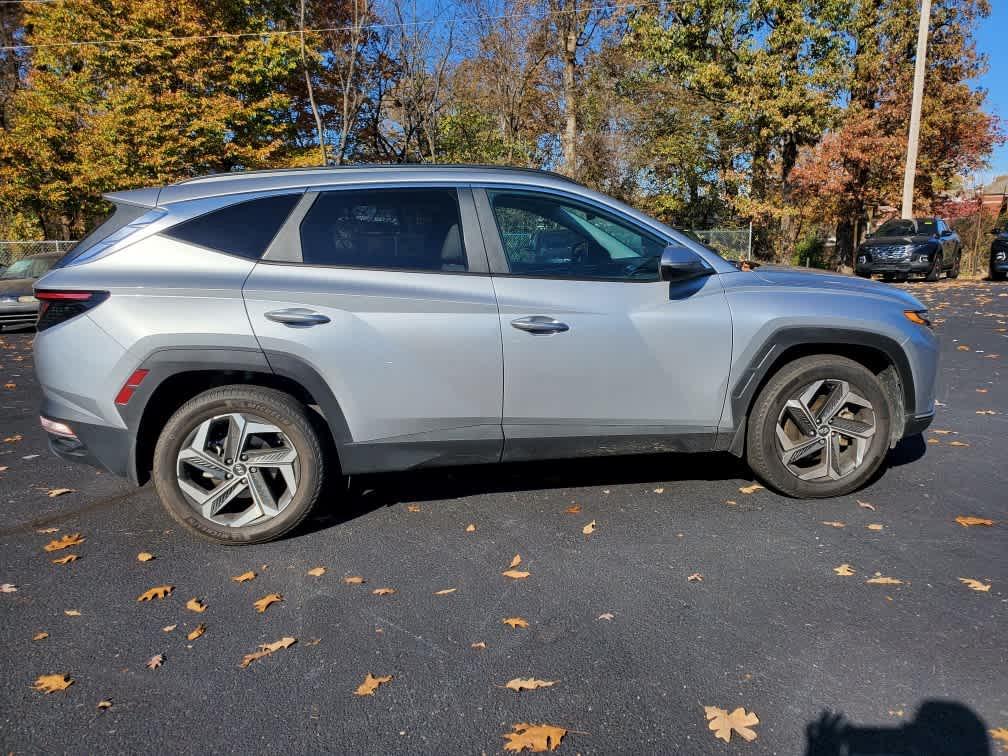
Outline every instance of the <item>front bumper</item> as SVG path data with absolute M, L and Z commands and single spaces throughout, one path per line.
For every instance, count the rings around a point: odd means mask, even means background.
M 104 469 L 120 477 L 126 478 L 138 486 L 138 482 L 135 472 L 135 438 L 129 430 L 64 420 L 50 415 L 43 415 L 49 419 L 68 425 L 75 435 L 71 437 L 47 432 L 51 451 L 62 459 L 69 462 L 81 462 Z
M 0 302 L 0 327 L 7 326 L 19 326 L 34 325 L 38 318 L 38 303 L 24 304 L 20 303 L 10 304 Z
M 863 263 L 859 262 L 856 267 L 856 272 L 862 275 L 885 274 L 896 274 L 900 275 L 921 274 L 926 274 L 930 269 L 931 263 L 925 260 L 921 262 L 910 260 L 909 261 L 891 262 L 882 262 L 868 261 Z

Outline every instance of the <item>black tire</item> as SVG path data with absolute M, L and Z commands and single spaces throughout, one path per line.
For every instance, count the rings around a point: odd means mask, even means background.
M 943 269 L 943 258 L 941 253 L 937 253 L 933 260 L 931 267 L 926 275 L 925 280 L 929 282 L 935 282 L 939 280 Z
M 239 545 L 262 543 L 282 537 L 303 522 L 319 499 L 325 475 L 325 455 L 318 435 L 309 417 L 307 408 L 288 394 L 273 389 L 244 385 L 232 385 L 209 390 L 189 400 L 172 415 L 159 436 L 154 453 L 152 477 L 161 501 L 173 518 L 195 534 L 218 544 Z M 176 467 L 179 453 L 187 438 L 200 423 L 217 415 L 237 412 L 248 413 L 267 421 L 283 431 L 297 452 L 298 483 L 293 496 L 280 513 L 263 523 L 234 527 L 217 524 L 198 513 L 183 493 L 177 480 Z
M 957 252 L 957 253 L 953 263 L 947 275 L 948 279 L 956 279 L 960 276 L 961 260 L 961 251 Z
M 857 272 L 856 275 L 863 278 L 869 279 L 873 278 L 871 273 Z
M 794 498 L 824 498 L 844 495 L 858 489 L 871 479 L 887 456 L 891 430 L 892 408 L 882 383 L 873 373 L 857 362 L 837 355 L 815 355 L 798 359 L 786 365 L 773 375 L 757 396 L 749 416 L 746 445 L 746 459 L 754 472 L 765 484 L 781 493 Z M 802 480 L 790 471 L 781 459 L 780 445 L 776 433 L 778 419 L 787 401 L 815 380 L 846 380 L 852 389 L 871 403 L 874 413 L 876 430 L 860 465 L 840 479 Z
M 1004 281 L 1008 275 L 1007 273 L 1001 272 L 991 271 L 989 276 L 992 281 Z

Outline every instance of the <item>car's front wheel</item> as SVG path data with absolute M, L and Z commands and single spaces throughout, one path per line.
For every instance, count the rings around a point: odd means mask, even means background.
M 817 355 L 798 359 L 779 370 L 761 390 L 750 414 L 747 438 L 747 461 L 759 478 L 778 491 L 797 498 L 819 498 L 843 495 L 855 490 L 868 481 L 885 459 L 889 445 L 891 422 L 890 404 L 880 379 L 859 363 L 837 355 Z
M 266 542 L 288 533 L 307 517 L 319 497 L 324 476 L 324 452 L 304 406 L 286 393 L 262 387 L 235 385 L 208 390 L 188 401 L 172 415 L 156 443 L 152 476 L 161 500 L 171 515 L 185 527 L 207 539 L 221 544 L 246 544 Z

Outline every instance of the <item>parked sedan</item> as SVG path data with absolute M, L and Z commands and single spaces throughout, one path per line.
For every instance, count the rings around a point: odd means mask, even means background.
M 906 281 L 910 275 L 923 275 L 927 281 L 937 281 L 943 272 L 953 279 L 959 276 L 962 245 L 959 237 L 942 218 L 919 218 L 915 219 L 894 219 L 887 221 L 861 244 L 857 252 L 856 274 L 865 278 L 880 275 L 887 281 Z
M 63 255 L 50 253 L 26 257 L 16 261 L 0 274 L 0 330 L 9 327 L 19 327 L 33 325 L 37 319 L 39 304 L 33 293 L 34 282 L 50 270 Z
M 992 231 L 995 236 L 991 244 L 989 268 L 991 280 L 1004 280 L 1008 274 L 1008 216 L 1001 219 Z

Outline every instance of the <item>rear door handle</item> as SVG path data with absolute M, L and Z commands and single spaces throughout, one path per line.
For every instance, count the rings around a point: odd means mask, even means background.
M 510 322 L 514 328 L 534 334 L 549 334 L 565 332 L 569 330 L 569 325 L 548 316 L 535 315 L 520 318 Z
M 311 326 L 330 322 L 330 318 L 323 314 L 306 308 L 286 308 L 288 309 L 276 310 L 265 313 L 266 318 L 276 322 L 291 326 Z

